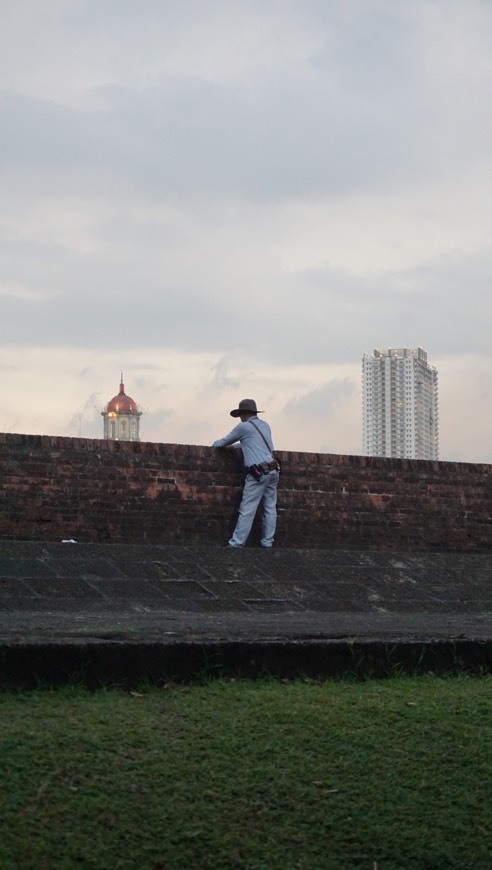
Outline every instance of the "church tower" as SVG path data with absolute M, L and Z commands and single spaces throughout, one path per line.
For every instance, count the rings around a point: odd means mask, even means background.
M 125 394 L 123 379 L 122 372 L 119 393 L 110 400 L 102 413 L 104 420 L 104 439 L 110 440 L 133 441 L 139 442 L 139 427 L 141 414 L 135 401 L 130 397 Z

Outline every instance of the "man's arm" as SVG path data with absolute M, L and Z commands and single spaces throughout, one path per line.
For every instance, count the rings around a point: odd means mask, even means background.
M 212 446 L 216 448 L 225 447 L 234 444 L 240 440 L 241 434 L 241 424 L 238 424 L 229 434 L 222 438 L 215 441 Z

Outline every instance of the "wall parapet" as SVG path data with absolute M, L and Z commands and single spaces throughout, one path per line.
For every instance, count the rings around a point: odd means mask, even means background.
M 23 540 L 59 540 L 72 537 L 85 542 L 109 541 L 143 543 L 219 545 L 225 543 L 233 527 L 240 498 L 242 473 L 239 450 L 218 450 L 206 446 L 0 433 L 0 455 L 2 482 L 0 498 L 0 538 Z M 492 548 L 492 465 L 482 464 L 399 459 L 333 454 L 277 451 L 283 463 L 278 502 L 279 517 L 276 541 L 279 547 L 388 550 L 484 551 Z M 259 542 L 258 528 L 253 529 L 251 544 Z

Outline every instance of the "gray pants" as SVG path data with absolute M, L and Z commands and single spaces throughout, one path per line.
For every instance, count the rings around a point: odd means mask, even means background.
M 245 480 L 239 515 L 235 529 L 229 542 L 230 546 L 243 547 L 249 535 L 258 506 L 262 500 L 262 529 L 261 546 L 268 548 L 273 546 L 274 537 L 276 526 L 276 512 L 277 490 L 279 475 L 278 471 L 271 471 L 257 482 L 249 473 Z

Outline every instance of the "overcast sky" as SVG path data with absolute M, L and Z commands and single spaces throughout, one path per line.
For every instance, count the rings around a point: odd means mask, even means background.
M 118 390 L 122 369 L 127 393 L 142 406 L 141 439 L 207 445 L 233 427 L 229 412 L 241 398 L 254 397 L 272 425 L 278 449 L 361 454 L 361 357 L 377 348 L 423 346 L 439 374 L 440 459 L 492 463 L 492 50 L 492 2 L 486 0 L 61 0 L 0 0 L 0 308 L 2 395 L 0 431 L 103 437 L 102 409 Z

